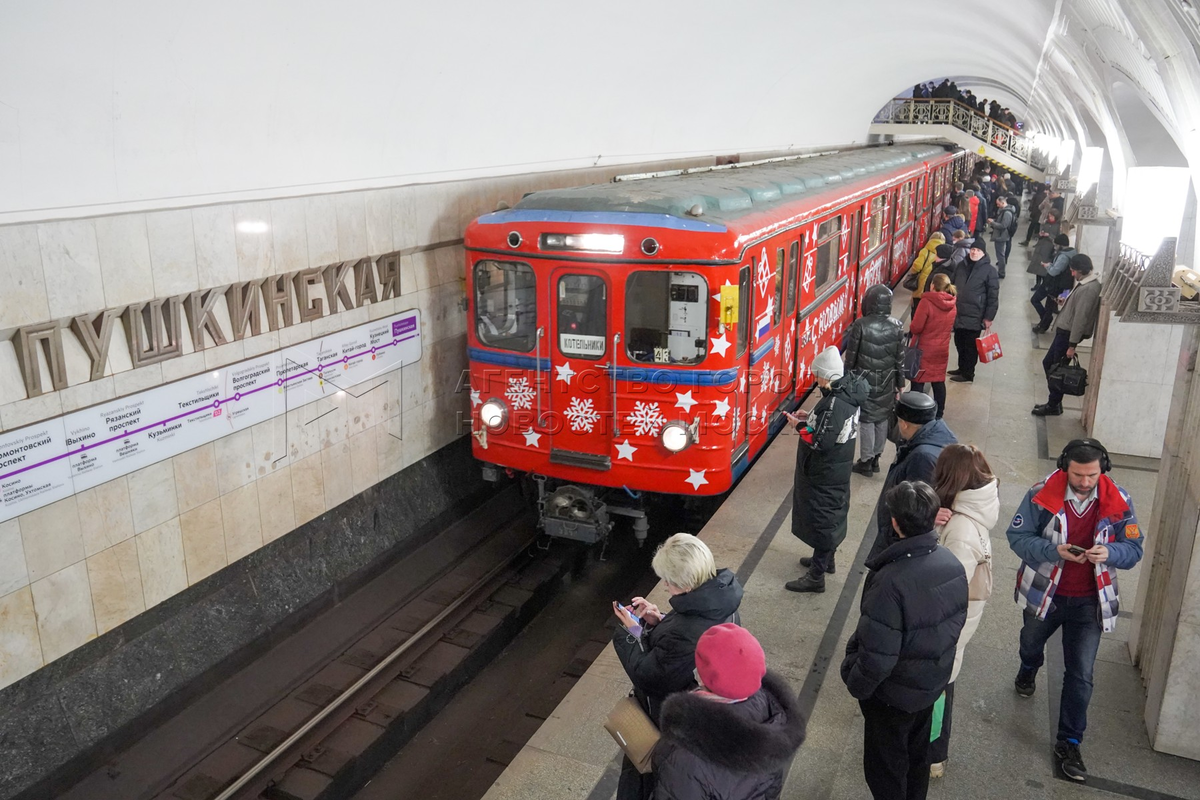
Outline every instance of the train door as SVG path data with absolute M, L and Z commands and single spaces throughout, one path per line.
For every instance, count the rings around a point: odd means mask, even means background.
M 799 260 L 802 236 L 795 241 L 791 242 L 788 248 L 788 257 L 786 271 L 786 281 L 784 291 L 786 299 L 782 322 L 778 335 L 783 339 L 783 355 L 781 361 L 782 381 L 780 385 L 780 394 L 793 398 L 797 392 L 797 383 L 795 369 L 798 334 L 797 320 L 800 306 L 797 300 L 799 289 Z
M 764 429 L 778 403 L 783 343 L 781 334 L 785 299 L 783 295 L 785 278 L 786 248 L 773 245 L 763 245 L 756 256 L 752 256 L 751 265 L 754 283 L 751 316 L 752 331 L 748 389 L 750 413 L 750 434 L 753 435 Z
M 925 175 L 921 175 L 917 181 L 917 188 L 914 201 L 916 208 L 915 223 L 917 227 L 917 240 L 923 246 L 928 240 L 931 234 L 929 211 L 929 207 L 925 193 L 927 179 Z
M 894 286 L 910 265 L 914 247 L 913 235 L 914 227 L 911 223 L 911 204 L 912 182 L 906 182 L 897 188 L 895 198 L 891 242 L 891 271 L 889 284 Z
M 752 266 L 742 266 L 739 271 L 738 320 L 736 324 L 736 364 L 740 376 L 736 390 L 733 462 L 736 463 L 748 449 L 748 432 L 750 409 L 750 387 L 746 378 L 750 373 L 749 364 L 752 352 L 750 345 L 751 333 L 751 302 L 754 289 L 752 278 Z
M 617 328 L 610 323 L 611 289 L 608 279 L 602 272 L 574 266 L 556 270 L 551 277 L 551 316 L 550 372 L 547 377 L 550 423 L 551 462 L 607 470 L 611 461 L 613 419 L 613 371 L 619 339 L 613 337 Z

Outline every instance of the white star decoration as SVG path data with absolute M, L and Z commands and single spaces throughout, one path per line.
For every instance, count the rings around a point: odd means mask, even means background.
M 539 442 L 541 435 L 530 428 L 522 432 L 525 439 L 525 444 L 528 446 L 535 447 L 539 446 Z
M 726 399 L 720 399 L 715 404 L 713 414 L 715 416 L 724 418 L 730 410 L 730 402 Z
M 557 372 L 556 379 L 564 382 L 569 386 L 572 378 L 576 373 L 571 367 L 569 362 L 564 363 L 555 367 Z
M 719 302 L 721 297 L 719 290 L 718 293 L 711 296 L 713 299 Z M 723 286 L 731 286 L 733 285 L 730 280 L 726 279 Z
M 724 333 L 719 337 L 711 339 L 712 347 L 712 351 L 723 357 L 726 351 L 731 345 Z
M 677 402 L 675 403 L 675 407 L 679 407 L 683 409 L 685 413 L 689 413 L 692 406 L 697 404 L 692 395 L 692 390 L 688 390 L 687 392 L 681 393 L 676 392 Z
M 624 443 L 615 444 L 618 452 L 618 460 L 623 459 L 633 462 L 633 455 L 637 450 L 638 448 L 630 444 L 628 438 L 624 442 Z
M 471 389 L 470 392 L 470 400 L 472 409 L 481 404 L 481 398 L 479 390 Z
M 698 491 L 701 485 L 709 484 L 704 474 L 708 471 L 706 470 L 697 470 L 689 469 L 690 474 L 688 479 L 684 482 L 691 484 L 694 490 Z

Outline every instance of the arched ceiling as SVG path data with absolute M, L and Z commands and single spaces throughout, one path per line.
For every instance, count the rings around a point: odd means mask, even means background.
M 1039 130 L 1108 148 L 1118 173 L 1130 157 L 1128 113 L 1118 111 L 1111 87 L 1120 81 L 1149 109 L 1191 164 L 1200 164 L 1195 120 L 1200 100 L 1199 28 L 1193 0 L 1035 0 L 885 3 L 758 3 L 735 8 L 716 0 L 699 0 L 686 6 L 619 0 L 601 6 L 517 0 L 502 4 L 400 4 L 374 0 L 299 4 L 289 0 L 187 2 L 127 0 L 88 5 L 68 0 L 0 0 L 0 222 L 308 193 L 733 152 L 748 153 L 865 141 L 874 112 L 915 83 L 950 76 L 979 96 L 998 99 Z

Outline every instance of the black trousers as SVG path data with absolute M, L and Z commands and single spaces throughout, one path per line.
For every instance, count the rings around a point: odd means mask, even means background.
M 944 709 L 940 736 L 930 744 L 929 755 L 929 760 L 931 764 L 945 762 L 948 758 L 948 750 L 951 733 L 953 700 L 954 696 L 954 683 L 949 683 L 946 688 Z
M 836 549 L 815 549 L 811 558 L 809 573 L 816 577 L 822 576 L 828 572 L 830 564 L 834 559 L 836 553 Z
M 937 418 L 942 418 L 944 414 L 946 399 L 946 390 L 945 381 L 930 382 L 931 390 L 937 406 Z M 913 382 L 910 387 L 910 391 L 924 393 L 925 386 L 925 382 Z
M 958 356 L 958 370 L 961 375 L 967 378 L 973 379 L 978 361 L 978 351 L 975 343 L 982 331 L 959 329 L 955 328 L 954 333 L 954 341 Z
M 1031 210 L 1032 217 L 1028 227 L 1024 242 L 1028 243 L 1036 237 L 1040 231 L 1040 225 L 1037 214 Z
M 623 756 L 621 769 L 616 796 L 616 800 L 649 800 L 653 797 L 656 777 L 653 772 L 643 774 L 638 772 L 636 768 L 627 756 Z
M 1066 352 L 1069 347 L 1069 341 L 1070 331 L 1056 327 L 1054 338 L 1043 360 L 1043 367 L 1048 379 L 1050 370 L 1067 359 Z M 1048 405 L 1055 408 L 1062 407 L 1063 393 L 1048 389 Z
M 1038 315 L 1040 327 L 1048 330 L 1058 309 L 1055 290 L 1048 282 L 1044 280 L 1038 283 L 1031 297 L 1030 301 Z
M 932 706 L 913 713 L 902 711 L 872 699 L 859 701 L 865 719 L 863 764 L 866 781 L 875 800 L 924 800 L 927 794 L 929 779 L 929 758 Z

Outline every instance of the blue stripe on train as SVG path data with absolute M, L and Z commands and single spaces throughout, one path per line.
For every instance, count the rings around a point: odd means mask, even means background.
M 616 367 L 616 379 L 620 381 L 637 382 L 658 385 L 693 386 L 697 387 L 726 385 L 737 380 L 738 369 L 707 370 L 671 369 L 654 367 Z M 473 361 L 501 366 L 532 370 L 537 370 L 538 358 L 510 353 L 500 353 L 473 347 L 468 349 L 469 358 Z M 540 359 L 542 371 L 549 372 L 551 367 L 549 359 Z
M 619 225 L 688 231 L 722 233 L 728 231 L 725 225 L 702 221 L 685 219 L 666 214 L 639 212 L 608 212 L 529 209 L 509 209 L 484 215 L 478 218 L 477 223 L 488 225 L 524 222 L 570 223 L 604 225 Z
M 764 358 L 773 349 L 775 340 L 773 336 L 764 342 L 758 349 L 753 352 L 750 361 L 751 366 L 753 366 Z

